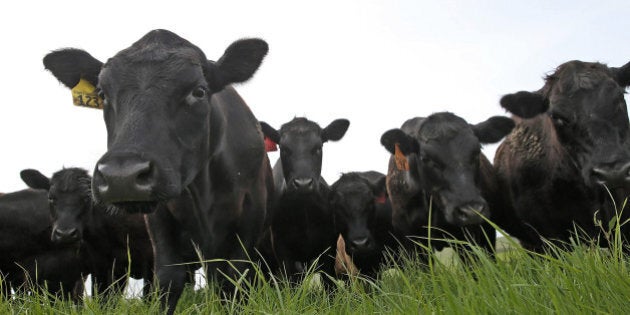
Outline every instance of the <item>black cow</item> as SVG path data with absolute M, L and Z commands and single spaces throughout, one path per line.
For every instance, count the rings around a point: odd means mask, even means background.
M 264 226 L 268 190 L 272 188 L 271 171 L 258 121 L 230 84 L 248 80 L 258 68 L 268 50 L 267 44 L 259 39 L 239 40 L 230 45 L 218 61 L 209 61 L 198 47 L 170 31 L 153 30 L 126 49 L 122 50 L 104 64 L 84 51 L 76 49 L 61 49 L 45 56 L 44 65 L 67 87 L 73 87 L 82 79 L 97 87 L 103 102 L 104 118 L 108 133 L 108 152 L 97 162 L 92 181 L 92 189 L 95 200 L 132 211 L 150 213 L 146 218 L 156 258 L 155 267 L 160 288 L 165 294 L 162 300 L 169 313 L 173 313 L 186 281 L 187 266 L 182 263 L 218 258 L 233 260 L 234 268 L 227 261 L 211 264 L 210 271 L 218 270 L 235 279 L 250 265 L 245 262 Z M 230 281 L 223 281 L 225 292 L 229 292 Z
M 437 240 L 430 243 L 423 239 L 414 240 L 438 250 L 450 244 L 439 239 L 451 238 L 473 242 L 491 251 L 495 241 L 495 231 L 482 217 L 493 219 L 495 213 L 501 211 L 501 201 L 496 194 L 496 178 L 491 164 L 481 152 L 481 144 L 497 142 L 513 128 L 514 122 L 508 117 L 494 117 L 476 125 L 470 125 L 463 119 L 451 113 L 434 113 L 426 118 L 414 118 L 405 122 L 400 129 L 392 129 L 382 135 L 381 142 L 392 155 L 390 159 L 387 181 L 387 187 L 393 209 L 393 224 L 397 235 L 427 237 Z M 414 243 L 403 240 L 404 247 L 411 247 Z M 434 229 L 428 230 L 429 224 Z
M 0 274 L 2 290 L 1 294 L 8 298 L 12 286 L 18 292 L 47 288 L 47 292 L 54 295 L 63 294 L 65 298 L 77 299 L 81 297 L 83 290 L 83 265 L 78 252 L 78 247 L 74 244 L 57 244 L 51 241 L 51 233 L 52 229 L 48 204 L 48 195 L 45 191 L 29 189 L 5 194 L 0 197 Z
M 271 224 L 272 243 L 279 266 L 293 282 L 299 275 L 305 271 L 305 265 L 321 255 L 322 270 L 332 275 L 334 266 L 333 253 L 322 255 L 327 249 L 335 247 L 336 236 L 332 214 L 329 208 L 328 199 L 330 188 L 321 175 L 323 144 L 328 141 L 338 141 L 343 137 L 349 126 L 349 121 L 344 119 L 335 120 L 323 129 L 316 123 L 304 118 L 295 118 L 277 130 L 261 121 L 262 128 L 264 135 L 279 145 L 280 157 L 272 169 L 275 186 Z
M 330 204 L 335 220 L 336 232 L 340 234 L 345 241 L 346 252 L 351 257 L 354 264 L 364 275 L 375 278 L 380 267 L 386 257 L 384 252 L 387 248 L 396 249 L 397 241 L 393 234 L 391 205 L 387 197 L 386 188 L 386 176 L 380 172 L 371 171 L 367 172 L 352 172 L 343 174 L 331 187 Z
M 510 199 L 512 207 L 501 223 L 507 231 L 521 240 L 524 246 L 540 252 L 545 248 L 542 237 L 564 247 L 577 229 L 581 236 L 596 237 L 601 231 L 593 219 L 603 221 L 606 230 L 609 221 L 615 218 L 615 203 L 619 211 L 629 193 L 630 183 L 629 120 L 624 94 L 625 89 L 630 83 L 630 63 L 620 68 L 610 68 L 602 64 L 577 61 L 569 61 L 559 66 L 554 73 L 548 76 L 542 89 L 536 92 L 520 92 L 504 96 L 500 101 L 503 107 L 520 118 L 515 128 L 498 149 L 495 160 L 503 194 Z M 629 217 L 627 209 L 622 216 L 622 222 Z
M 54 243 L 73 245 L 81 248 L 83 261 L 92 276 L 93 283 L 97 293 L 120 293 L 124 289 L 127 275 L 136 279 L 144 279 L 146 295 L 150 289 L 150 284 L 153 280 L 153 252 L 142 214 L 128 214 L 108 210 L 105 205 L 93 203 L 90 185 L 91 179 L 86 170 L 78 168 L 65 168 L 53 174 L 52 178 L 48 178 L 36 170 L 30 169 L 21 171 L 21 177 L 30 188 L 47 190 L 52 222 L 51 238 Z

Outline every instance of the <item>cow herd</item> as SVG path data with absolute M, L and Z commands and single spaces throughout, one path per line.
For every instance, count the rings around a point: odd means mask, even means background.
M 208 259 L 208 275 L 227 295 L 234 291 L 233 282 L 224 279 L 252 276 L 252 264 L 259 264 L 270 273 L 285 277 L 292 283 L 298 282 L 314 260 L 327 275 L 350 273 L 348 268 L 374 278 L 387 257 L 384 252 L 413 251 L 426 255 L 425 247 L 437 250 L 453 245 L 459 251 L 468 251 L 476 245 L 493 255 L 496 236 L 494 226 L 499 226 L 532 251 L 544 251 L 548 241 L 562 246 L 583 235 L 607 247 L 601 226 L 629 219 L 622 206 L 630 190 L 630 128 L 624 94 L 630 82 L 630 63 L 617 69 L 598 63 L 568 61 L 547 77 L 540 91 L 506 94 L 499 102 L 513 117 L 495 116 L 475 125 L 447 111 L 411 119 L 383 133 L 380 142 L 390 154 L 387 175 L 363 169 L 345 173 L 331 185 L 321 176 L 324 143 L 342 140 L 351 122 L 338 118 L 324 127 L 305 118 L 295 118 L 277 129 L 257 119 L 230 84 L 247 81 L 257 71 L 269 48 L 260 38 L 234 41 L 216 61 L 208 60 L 201 49 L 170 31 L 156 29 L 103 63 L 83 50 L 68 48 L 50 52 L 44 59 L 44 65 L 66 88 L 93 87 L 88 98 L 102 108 L 107 131 L 107 151 L 95 164 L 92 178 L 85 169 L 65 168 L 48 177 L 31 168 L 19 174 L 31 189 L 0 195 L 0 270 L 2 294 L 6 297 L 24 290 L 42 290 L 76 299 L 82 295 L 84 276 L 91 274 L 98 293 L 120 295 L 126 276 L 145 280 L 145 293 L 156 288 L 167 313 L 173 313 L 185 285 L 193 280 L 190 274 Z M 492 164 L 481 151 L 481 145 L 503 140 Z M 280 157 L 272 168 L 266 152 L 279 149 Z M 327 288 L 332 277 L 322 277 Z M 620 231 L 624 238 L 628 232 L 624 225 Z

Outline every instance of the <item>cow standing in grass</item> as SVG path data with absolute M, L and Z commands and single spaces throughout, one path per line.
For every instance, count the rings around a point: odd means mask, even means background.
M 47 190 L 52 223 L 51 240 L 57 244 L 78 247 L 86 270 L 92 275 L 92 280 L 97 293 L 102 294 L 122 293 L 127 281 L 127 276 L 137 279 L 143 279 L 145 283 L 145 295 L 150 292 L 153 276 L 153 252 L 142 214 L 113 213 L 104 206 L 93 202 L 90 186 L 91 179 L 86 170 L 78 168 L 66 168 L 55 173 L 50 179 L 36 170 L 30 169 L 21 171 L 21 177 L 30 188 Z
M 29 189 L 0 195 L 0 277 L 2 281 L 0 294 L 8 299 L 12 288 L 18 293 L 33 290 L 73 299 L 79 299 L 83 292 L 83 276 L 85 272 L 77 244 L 57 244 L 51 240 L 52 225 L 50 221 L 50 216 L 47 191 Z
M 247 81 L 257 70 L 268 50 L 267 44 L 261 39 L 245 39 L 234 42 L 216 62 L 208 60 L 202 50 L 188 41 L 167 30 L 154 30 L 103 63 L 80 49 L 61 49 L 44 56 L 44 66 L 69 89 L 85 81 L 96 87 L 103 102 L 103 114 L 108 133 L 107 151 L 96 164 L 92 182 L 92 191 L 96 201 L 117 206 L 131 212 L 148 213 L 145 217 L 155 256 L 155 267 L 163 304 L 169 314 L 173 312 L 187 280 L 187 272 L 191 267 L 182 263 L 198 262 L 202 259 L 223 259 L 232 261 L 215 261 L 209 265 L 209 272 L 223 284 L 223 292 L 233 292 L 233 285 L 222 276 L 239 279 L 251 266 L 247 261 L 262 231 L 266 213 L 268 191 L 272 191 L 271 171 L 258 121 L 243 100 L 230 84 Z
M 270 239 L 279 266 L 289 277 L 292 282 L 296 281 L 299 275 L 305 272 L 310 262 L 319 257 L 322 270 L 332 275 L 334 267 L 334 251 L 336 236 L 333 219 L 328 200 L 330 190 L 329 186 L 321 175 L 323 149 L 323 144 L 328 141 L 338 141 L 343 137 L 349 126 L 349 121 L 344 119 L 335 120 L 323 129 L 316 123 L 304 118 L 295 118 L 277 130 L 261 121 L 263 133 L 270 139 L 279 145 L 280 157 L 273 168 L 275 192 L 272 210 Z
M 370 171 L 368 172 L 352 172 L 343 174 L 331 187 L 330 199 L 330 206 L 334 216 L 336 231 L 343 239 L 346 254 L 352 259 L 352 263 L 364 275 L 375 279 L 379 269 L 386 260 L 386 248 L 395 249 L 398 244 L 393 234 L 392 221 L 392 210 L 386 191 L 386 176 L 380 172 Z
M 481 152 L 481 144 L 497 142 L 513 128 L 514 122 L 506 117 L 494 117 L 476 125 L 470 125 L 463 119 L 451 113 L 437 113 L 424 118 L 414 118 L 405 122 L 400 129 L 392 129 L 382 135 L 381 142 L 392 155 L 390 159 L 387 181 L 387 186 L 393 209 L 393 225 L 397 234 L 405 238 L 401 240 L 407 248 L 414 247 L 414 242 L 439 250 L 452 244 L 442 239 L 466 240 L 492 251 L 495 241 L 495 231 L 482 217 L 493 219 L 496 212 L 502 211 L 501 201 L 497 193 L 496 179 L 493 167 Z M 431 243 L 427 242 L 427 237 L 431 237 Z
M 547 76 L 544 87 L 536 92 L 520 92 L 503 96 L 500 104 L 518 118 L 515 128 L 498 149 L 495 159 L 495 165 L 499 175 L 501 192 L 510 200 L 511 207 L 498 222 L 528 248 L 538 251 L 544 250 L 544 239 L 565 246 L 578 231 L 578 236 L 597 237 L 602 230 L 596 220 L 603 223 L 603 232 L 608 229 L 608 224 L 619 213 L 623 222 L 630 217 L 627 209 L 621 212 L 624 201 L 630 192 L 630 127 L 624 93 L 630 82 L 630 64 L 617 68 L 611 68 L 599 63 L 571 61 L 559 66 L 552 75 Z M 625 235 L 630 229 L 626 226 L 622 226 Z

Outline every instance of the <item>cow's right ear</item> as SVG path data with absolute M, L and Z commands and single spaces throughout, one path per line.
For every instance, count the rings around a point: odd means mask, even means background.
M 621 67 L 617 68 L 611 68 L 614 74 L 616 80 L 620 86 L 626 87 L 630 85 L 630 62 L 628 62 L 628 63 Z
M 418 153 L 420 148 L 418 143 L 415 139 L 404 132 L 400 129 L 391 129 L 383 134 L 380 139 L 381 143 L 391 154 L 395 154 L 395 148 L 397 143 L 399 148 L 404 155 L 408 155 L 414 153 Z
M 50 179 L 37 170 L 33 169 L 25 169 L 20 172 L 20 177 L 30 188 L 37 189 L 50 190 Z
M 279 132 L 268 124 L 266 122 L 260 121 L 261 128 L 264 135 L 266 137 L 270 139 L 277 144 L 279 144 L 280 138 Z
M 45 69 L 49 70 L 62 84 L 71 89 L 76 86 L 81 78 L 90 82 L 93 86 L 97 86 L 98 82 L 98 76 L 104 64 L 83 50 L 72 48 L 67 48 L 51 52 L 44 57 L 43 61 Z
M 509 112 L 521 118 L 527 119 L 543 113 L 547 111 L 549 107 L 549 102 L 541 94 L 525 91 L 521 91 L 516 93 L 506 95 L 501 98 L 500 105 Z

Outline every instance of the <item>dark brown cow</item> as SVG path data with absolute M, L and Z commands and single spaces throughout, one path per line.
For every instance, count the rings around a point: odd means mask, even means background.
M 501 100 L 501 105 L 515 115 L 521 118 L 512 132 L 498 149 L 494 162 L 500 178 L 501 194 L 509 198 L 512 207 L 498 221 L 506 231 L 520 239 L 529 248 L 540 251 L 544 248 L 543 238 L 554 241 L 558 244 L 567 244 L 576 229 L 590 237 L 596 237 L 601 231 L 594 220 L 601 220 L 607 228 L 609 221 L 615 217 L 615 203 L 619 208 L 630 191 L 630 155 L 628 144 L 630 127 L 624 93 L 625 89 L 630 83 L 630 68 L 628 64 L 620 68 L 610 68 L 602 64 L 577 61 L 570 61 L 559 66 L 553 74 L 547 76 L 544 87 L 536 92 L 520 92 L 504 96 Z M 623 221 L 629 216 L 624 214 Z

